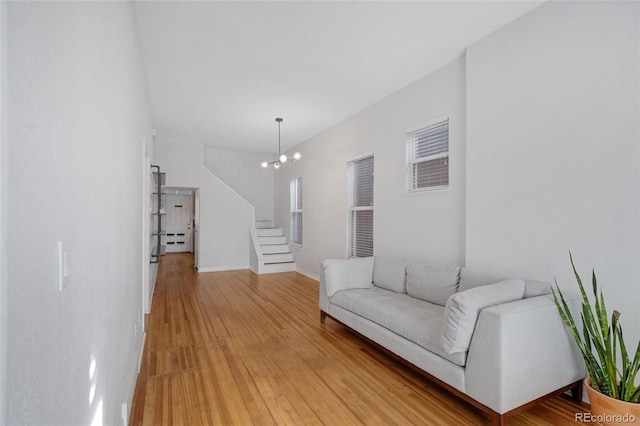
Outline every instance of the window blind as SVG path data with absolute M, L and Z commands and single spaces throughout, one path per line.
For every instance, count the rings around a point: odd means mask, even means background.
M 373 225 L 374 203 L 373 196 L 374 174 L 374 160 L 373 156 L 369 156 L 349 162 L 347 166 L 348 172 L 348 210 L 347 243 L 347 255 L 351 257 L 364 257 L 373 255 Z
M 410 192 L 414 191 L 449 188 L 449 118 L 444 118 L 406 133 L 406 156 L 407 172 L 406 189 Z
M 291 179 L 290 184 L 290 211 L 291 215 L 290 219 L 291 233 L 291 242 L 301 245 L 303 240 L 303 228 L 302 187 L 302 177 L 301 177 Z

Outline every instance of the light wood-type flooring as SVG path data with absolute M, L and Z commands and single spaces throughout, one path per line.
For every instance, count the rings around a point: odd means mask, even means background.
M 482 425 L 489 423 L 483 414 L 374 348 L 329 318 L 321 326 L 318 305 L 318 283 L 296 272 L 263 275 L 259 276 L 247 270 L 197 274 L 194 270 L 192 254 L 170 254 L 162 258 L 147 327 L 147 339 L 131 412 L 130 425 Z M 509 419 L 509 425 L 575 425 L 574 413 L 588 412 L 588 405 L 562 397 L 557 397 Z

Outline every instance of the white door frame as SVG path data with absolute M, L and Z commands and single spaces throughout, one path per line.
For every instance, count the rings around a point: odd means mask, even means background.
M 197 270 L 199 267 L 199 257 L 200 239 L 199 235 L 200 219 L 200 190 L 199 188 L 194 191 L 194 205 L 193 212 L 194 216 L 193 237 L 194 261 L 194 266 Z

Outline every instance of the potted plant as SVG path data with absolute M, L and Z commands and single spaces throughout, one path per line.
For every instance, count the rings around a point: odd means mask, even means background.
M 557 284 L 553 292 L 554 301 L 565 324 L 573 336 L 582 354 L 589 377 L 585 381 L 594 420 L 603 424 L 640 423 L 640 385 L 636 385 L 636 377 L 640 368 L 640 342 L 631 358 L 624 341 L 623 332 L 619 321 L 620 313 L 615 309 L 609 319 L 602 291 L 599 292 L 595 272 L 592 270 L 592 282 L 594 301 L 593 307 L 588 298 L 570 252 L 571 265 L 582 296 L 582 334 L 579 330 L 564 297 Z

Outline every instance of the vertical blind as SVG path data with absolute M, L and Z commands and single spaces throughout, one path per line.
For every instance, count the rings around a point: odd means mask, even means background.
M 373 255 L 373 211 L 374 159 L 372 155 L 364 158 L 359 159 L 349 162 L 347 166 L 348 176 L 348 215 L 347 238 L 347 255 L 351 257 L 364 257 Z
M 443 189 L 449 186 L 449 118 L 444 118 L 415 130 L 406 132 L 406 154 L 407 174 L 406 191 L 416 191 L 430 189 Z
M 291 179 L 290 184 L 290 190 L 291 232 L 291 239 L 293 243 L 302 244 L 303 232 L 303 220 L 302 197 L 302 177 L 301 177 Z

